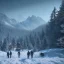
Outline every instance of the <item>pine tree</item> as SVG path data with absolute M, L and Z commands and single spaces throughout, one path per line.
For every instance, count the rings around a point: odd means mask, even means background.
M 60 37 L 58 37 L 58 38 L 59 44 L 58 42 L 59 47 L 64 47 L 64 42 L 63 44 L 64 40 L 64 33 L 62 32 L 64 29 L 63 30 L 64 27 L 61 26 L 64 25 L 64 0 L 62 0 L 62 3 L 60 9 L 58 13 L 58 15 L 56 23 L 57 23 L 58 28 L 57 32 L 58 30 Z
M 48 43 L 48 47 L 51 48 L 53 48 L 57 46 L 56 44 L 58 36 L 59 36 L 58 33 L 59 33 L 58 29 L 59 31 L 57 24 L 56 25 L 57 12 L 56 8 L 54 6 L 54 8 L 51 15 L 50 21 L 47 26 L 46 29 L 46 35 Z M 58 23 L 58 22 L 57 21 L 57 23 Z
M 26 37 L 24 43 L 24 47 L 27 49 L 29 49 L 29 46 L 28 37 Z
M 43 49 L 46 49 L 48 46 L 45 36 L 44 35 L 43 44 Z
M 11 43 L 13 50 L 16 46 L 16 43 L 14 37 L 12 40 L 12 45 Z
M 6 38 L 5 38 L 2 45 L 1 50 L 3 51 L 7 51 L 8 50 L 7 47 L 7 42 Z
M 0 51 L 2 46 L 2 41 L 0 41 Z
M 12 44 L 10 42 L 8 46 L 9 51 L 12 50 Z
M 51 18 L 50 21 L 53 21 L 56 17 L 56 15 L 57 11 L 55 7 L 54 8 L 51 14 Z
M 21 38 L 17 39 L 16 48 L 17 51 L 20 51 L 21 47 L 20 39 Z
M 62 0 L 62 2 L 58 15 L 58 19 L 60 19 L 64 17 L 64 0 Z
M 58 41 L 59 41 L 58 46 L 63 48 L 64 46 L 64 22 L 61 26 L 62 30 L 60 30 L 62 34 L 62 38 L 61 36 Z M 63 19 L 63 21 L 64 21 L 64 20 Z

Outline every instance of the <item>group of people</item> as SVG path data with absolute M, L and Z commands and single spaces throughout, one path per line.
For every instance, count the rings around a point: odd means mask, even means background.
M 32 59 L 33 57 L 34 52 L 32 51 L 28 51 L 27 54 L 27 58 L 29 58 L 31 56 Z M 12 52 L 10 51 L 7 52 L 7 57 L 10 58 L 12 57 Z M 20 58 L 20 51 L 18 51 L 18 58 Z
M 7 52 L 7 57 L 10 58 L 11 58 L 12 54 L 12 52 L 10 51 Z
M 12 57 L 12 52 L 10 51 L 7 52 L 7 57 L 10 58 Z M 20 51 L 18 51 L 18 57 L 20 57 Z
M 34 52 L 32 51 L 28 51 L 27 54 L 27 58 L 29 58 L 31 56 L 32 59 L 33 57 Z

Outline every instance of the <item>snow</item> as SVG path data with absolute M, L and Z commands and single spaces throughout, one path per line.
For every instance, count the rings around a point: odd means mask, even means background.
M 5 25 L 12 27 L 15 27 L 13 26 L 7 22 L 5 22 Z
M 29 59 L 27 59 L 27 50 L 23 50 L 23 51 L 21 51 L 21 57 L 19 59 L 17 55 L 17 51 L 12 51 L 13 55 L 12 55 L 12 58 L 9 58 L 9 60 L 6 55 L 6 52 L 2 52 L 2 51 L 0 51 L 0 64 L 64 64 L 64 49 L 48 49 L 48 50 L 43 50 L 43 51 L 36 52 L 34 53 L 34 58 L 31 59 L 31 57 Z M 39 53 L 42 52 L 45 53 L 45 56 L 44 57 L 40 57 Z M 59 55 L 55 55 L 56 54 L 58 53 Z M 55 52 L 53 53 L 53 52 Z M 54 55 L 52 56 L 52 55 Z M 49 55 L 50 54 L 50 55 Z M 59 55 L 60 55 L 60 56 Z M 62 57 L 63 56 L 63 57 Z

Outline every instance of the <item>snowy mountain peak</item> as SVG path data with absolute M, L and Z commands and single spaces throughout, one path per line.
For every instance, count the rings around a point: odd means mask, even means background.
M 45 24 L 45 22 L 42 18 L 34 16 L 33 14 L 30 18 L 30 15 L 25 21 L 21 22 L 20 22 L 19 26 L 22 27 L 27 30 L 32 30 L 40 26 L 41 25 Z
M 30 16 L 25 20 L 32 22 L 38 22 L 43 21 L 43 19 L 39 17 L 37 17 L 33 15 L 30 17 Z
M 5 14 L 0 13 L 0 24 L 11 27 L 13 27 L 11 23 L 10 17 L 9 19 Z M 12 23 L 13 23 L 13 22 L 12 21 Z
M 11 19 L 9 18 L 4 14 L 0 13 L 0 23 L 4 25 L 5 25 L 19 29 L 29 30 L 33 30 L 43 24 L 45 24 L 45 22 L 42 18 L 34 16 L 34 15 L 28 17 L 25 21 L 21 22 L 17 22 L 15 19 Z

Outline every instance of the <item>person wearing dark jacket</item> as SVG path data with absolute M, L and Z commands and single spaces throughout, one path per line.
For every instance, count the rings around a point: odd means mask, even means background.
M 31 58 L 33 58 L 33 56 L 34 52 L 32 50 L 31 52 Z
M 7 56 L 9 59 L 9 52 L 7 52 Z
M 10 59 L 12 55 L 12 54 L 11 50 L 10 53 Z
M 30 53 L 28 50 L 27 55 L 28 60 L 29 59 Z
M 18 51 L 18 58 L 20 58 L 20 51 Z

